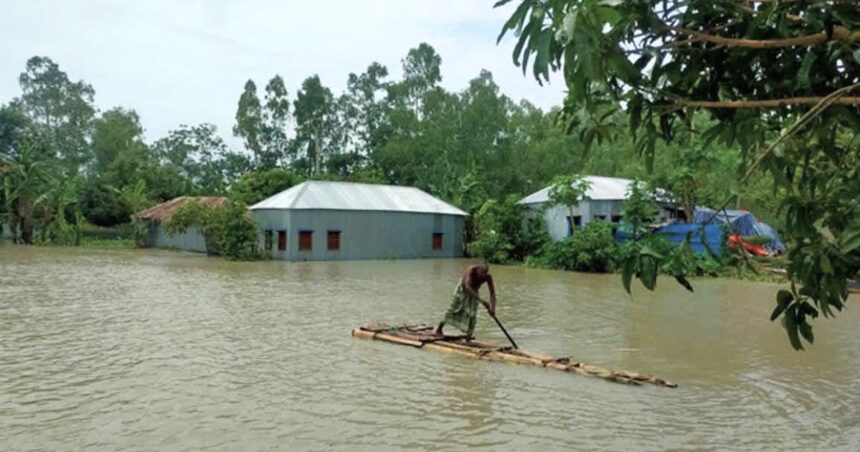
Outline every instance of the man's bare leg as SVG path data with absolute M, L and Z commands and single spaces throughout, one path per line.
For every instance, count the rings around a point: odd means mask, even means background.
M 435 334 L 441 336 L 443 336 L 444 335 L 443 330 L 445 323 L 446 322 L 440 322 L 435 331 Z

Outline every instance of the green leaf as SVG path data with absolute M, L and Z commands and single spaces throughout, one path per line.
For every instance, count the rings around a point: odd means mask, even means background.
M 653 258 L 647 257 L 642 257 L 640 261 L 640 271 L 639 278 L 643 285 L 649 290 L 653 291 L 656 287 L 657 269 L 656 262 Z
M 631 289 L 631 283 L 635 268 L 635 256 L 629 258 L 624 263 L 622 270 L 622 281 L 624 288 L 628 294 L 632 294 Z
M 777 305 L 774 309 L 770 318 L 772 322 L 781 315 L 789 306 L 794 299 L 794 295 L 790 291 L 784 290 L 780 290 L 777 294 Z
M 845 254 L 850 253 L 856 249 L 860 248 L 860 229 L 856 232 L 847 232 L 843 233 L 840 237 L 839 244 L 840 251 Z
M 514 30 L 520 26 L 529 10 L 531 6 L 531 2 L 522 2 L 503 26 L 501 31 L 497 38 L 497 45 L 501 41 L 505 34 L 510 30 Z M 510 2 L 512 0 L 500 0 L 493 6 L 496 8 L 504 5 Z
M 804 350 L 799 336 L 798 326 L 796 322 L 795 313 L 791 310 L 787 310 L 783 318 L 783 326 L 785 329 L 789 338 L 790 343 L 795 350 Z
M 620 4 L 621 0 L 603 0 L 602 3 L 609 6 L 602 6 L 597 8 L 597 16 L 602 22 L 607 24 L 611 26 L 615 25 L 621 18 L 620 13 L 615 9 L 611 6 L 616 6 Z
M 814 343 L 814 336 L 812 330 L 812 328 L 810 324 L 805 321 L 799 324 L 799 331 L 803 338 L 811 344 Z
M 820 265 L 822 270 L 825 274 L 832 275 L 834 274 L 834 270 L 832 266 L 831 262 L 826 252 L 822 252 L 820 259 Z
M 800 70 L 799 70 L 797 82 L 799 88 L 810 88 L 810 73 L 812 66 L 815 61 L 816 55 L 814 52 L 806 52 L 805 56 L 804 56 Z
M 643 256 L 648 256 L 652 257 L 656 259 L 662 259 L 665 257 L 649 245 L 645 244 L 640 251 L 640 255 Z
M 676 275 L 675 278 L 677 282 L 691 292 L 694 292 L 693 286 L 690 283 L 683 275 Z

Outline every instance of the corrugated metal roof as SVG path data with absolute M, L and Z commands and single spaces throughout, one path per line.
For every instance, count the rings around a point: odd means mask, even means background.
M 584 176 L 583 178 L 591 184 L 586 196 L 589 200 L 624 200 L 632 180 L 628 179 L 599 176 Z M 547 187 L 520 200 L 519 204 L 538 204 L 547 202 L 549 198 L 549 192 L 551 187 Z
M 144 210 L 135 214 L 136 217 L 142 220 L 155 221 L 162 221 L 169 217 L 180 207 L 190 202 L 196 202 L 201 203 L 207 207 L 217 207 L 227 202 L 227 197 L 211 196 L 201 196 L 195 197 L 181 196 L 165 202 Z
M 294 209 L 357 210 L 426 213 L 467 216 L 467 213 L 415 187 L 327 181 L 307 181 L 281 192 L 250 207 L 251 210 L 274 209 Z

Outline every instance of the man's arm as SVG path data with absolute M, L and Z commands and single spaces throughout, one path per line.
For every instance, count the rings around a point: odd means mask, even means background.
M 487 281 L 488 288 L 490 295 L 490 300 L 488 309 L 489 309 L 491 315 L 495 315 L 496 301 L 496 294 L 493 279 L 491 275 L 487 274 Z

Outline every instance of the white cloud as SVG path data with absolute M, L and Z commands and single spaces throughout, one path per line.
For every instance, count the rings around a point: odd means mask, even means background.
M 235 106 L 245 80 L 252 77 L 261 85 L 277 72 L 283 76 L 292 95 L 305 77 L 315 73 L 337 93 L 343 89 L 348 72 L 361 72 L 374 60 L 386 65 L 395 78 L 400 76 L 400 62 L 409 49 L 424 41 L 434 46 L 443 58 L 443 85 L 452 90 L 460 90 L 483 68 L 492 71 L 503 92 L 517 100 L 524 98 L 546 109 L 561 102 L 564 90 L 560 83 L 542 87 L 511 63 L 512 40 L 508 39 L 496 47 L 495 39 L 512 6 L 493 10 L 491 0 L 333 0 L 324 2 L 263 0 L 158 0 L 136 1 L 82 0 L 2 0 L 0 23 L 0 102 L 5 102 L 20 94 L 16 79 L 30 55 L 49 55 L 74 79 L 84 79 L 96 89 L 96 103 L 102 110 L 116 106 L 132 107 L 140 114 L 149 139 L 155 139 L 181 124 L 214 123 L 228 142 L 238 143 L 230 138 Z

